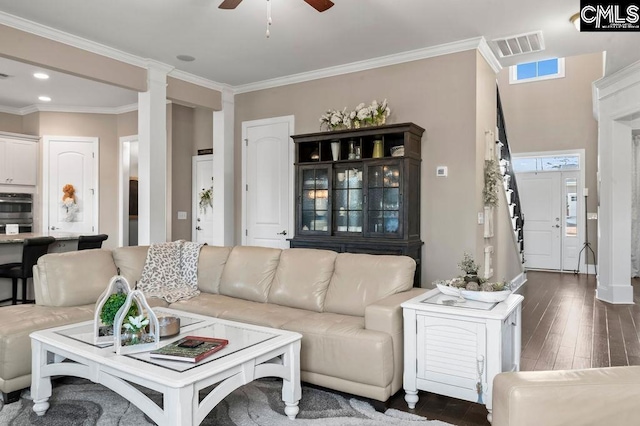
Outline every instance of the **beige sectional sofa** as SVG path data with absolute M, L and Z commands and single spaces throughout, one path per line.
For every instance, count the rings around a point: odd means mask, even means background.
M 204 246 L 199 254 L 198 283 L 201 295 L 168 305 L 172 308 L 227 319 L 299 332 L 303 335 L 301 353 L 301 376 L 303 381 L 381 401 L 385 401 L 401 388 L 403 355 L 402 302 L 416 296 L 423 289 L 412 289 L 415 261 L 408 257 L 337 253 L 325 250 L 303 249 L 284 250 L 254 247 L 222 247 Z M 125 247 L 112 250 L 91 250 L 44 255 L 33 270 L 36 304 L 0 308 L 0 389 L 5 395 L 30 386 L 31 356 L 29 333 L 36 330 L 92 319 L 94 304 L 112 276 L 119 271 L 132 285 L 139 280 L 149 247 Z M 152 304 L 168 306 L 162 299 L 151 299 Z
M 532 371 L 503 373 L 496 375 L 493 384 L 493 403 L 492 426 L 552 426 L 585 425 L 627 426 L 640 424 L 640 366 L 584 369 L 580 370 Z

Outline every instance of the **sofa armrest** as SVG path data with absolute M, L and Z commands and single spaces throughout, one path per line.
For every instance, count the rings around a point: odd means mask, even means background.
M 378 301 L 365 307 L 365 328 L 373 330 L 382 331 L 392 335 L 403 330 L 403 316 L 401 304 L 402 303 L 427 291 L 427 289 L 418 288 L 414 288 L 407 291 L 394 294 Z
M 640 366 L 632 367 L 615 367 L 580 370 L 537 371 L 498 374 L 494 379 L 492 399 L 493 403 L 492 426 L 565 425 L 624 425 L 637 424 L 640 414 Z
M 400 304 L 427 291 L 425 289 L 415 288 L 410 290 L 391 295 L 365 307 L 365 329 L 383 332 L 389 335 L 392 339 L 393 361 L 394 370 L 392 377 L 390 393 L 392 395 L 402 387 L 404 354 L 403 323 L 403 311 Z

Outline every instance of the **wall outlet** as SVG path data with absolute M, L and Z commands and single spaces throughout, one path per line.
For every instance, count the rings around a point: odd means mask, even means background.
M 484 223 L 484 216 L 483 212 L 478 212 L 477 221 L 479 225 L 485 224 Z
M 587 215 L 587 220 L 597 220 L 598 218 L 598 213 L 596 212 L 588 212 Z
M 447 177 L 448 175 L 448 167 L 446 166 L 437 166 L 436 171 L 436 176 L 439 177 Z
M 177 214 L 177 219 L 180 220 L 186 220 L 187 218 L 187 212 L 185 211 L 178 211 Z

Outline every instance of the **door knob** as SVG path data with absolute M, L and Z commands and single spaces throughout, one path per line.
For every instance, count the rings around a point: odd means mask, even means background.
M 51 226 L 50 230 L 51 229 L 52 230 L 56 230 L 57 228 L 55 226 Z
M 560 228 L 560 225 L 556 224 L 557 225 L 552 225 L 552 227 L 559 228 Z
M 277 235 L 285 235 L 285 236 L 287 235 L 287 231 L 286 230 L 282 230 L 284 231 L 277 233 Z
M 197 225 L 196 230 L 202 230 L 202 229 L 199 225 L 198 227 Z

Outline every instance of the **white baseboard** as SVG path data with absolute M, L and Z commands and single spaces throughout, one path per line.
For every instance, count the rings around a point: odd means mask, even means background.
M 527 280 L 526 271 L 521 273 L 517 276 L 511 280 L 510 285 L 512 289 L 513 292 L 517 291 Z

